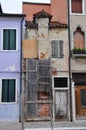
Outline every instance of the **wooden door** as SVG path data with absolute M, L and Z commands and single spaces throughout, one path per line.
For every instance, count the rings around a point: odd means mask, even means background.
M 76 111 L 76 115 L 81 116 L 86 116 L 86 86 L 79 86 L 75 87 L 75 101 Z

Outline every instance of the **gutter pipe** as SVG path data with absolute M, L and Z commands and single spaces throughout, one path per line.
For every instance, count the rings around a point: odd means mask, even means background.
M 22 86 L 23 88 L 22 83 L 22 35 L 23 29 L 22 28 L 25 15 L 24 15 L 21 21 L 21 26 L 20 24 L 21 28 L 21 42 L 20 55 L 20 106 L 19 119 L 20 122 L 23 122 L 23 112 L 22 105 L 23 107 L 23 103 L 22 99 L 23 101 L 22 96 Z
M 70 105 L 70 121 L 72 122 L 73 121 L 73 117 L 72 104 L 72 89 L 71 76 L 71 42 L 70 29 L 70 7 L 69 3 L 70 5 L 70 0 L 67 0 L 68 10 L 68 34 L 69 48 L 69 91 Z

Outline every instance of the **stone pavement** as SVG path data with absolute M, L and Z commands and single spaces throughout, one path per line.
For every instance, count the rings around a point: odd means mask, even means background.
M 24 123 L 24 130 L 82 130 L 86 130 L 86 120 L 82 121 L 78 121 L 72 122 L 67 121 L 61 122 L 53 122 L 53 129 L 51 127 L 51 123 L 49 122 L 30 122 Z M 23 130 L 22 127 L 22 123 L 14 122 L 0 122 L 0 130 Z

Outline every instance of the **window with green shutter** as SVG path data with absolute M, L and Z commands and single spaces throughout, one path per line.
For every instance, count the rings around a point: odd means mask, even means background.
M 16 50 L 16 29 L 3 29 L 3 50 Z
M 16 92 L 15 94 L 16 90 L 16 80 L 14 79 L 2 79 L 2 96 L 1 101 L 4 102 L 15 102 L 16 98 Z
M 63 41 L 61 40 L 53 40 L 51 41 L 52 51 L 52 58 L 63 58 Z

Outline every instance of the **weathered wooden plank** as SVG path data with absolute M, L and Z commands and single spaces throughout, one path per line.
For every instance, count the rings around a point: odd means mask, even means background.
M 23 58 L 37 58 L 38 54 L 37 47 L 37 40 L 33 39 L 24 39 L 23 42 Z

